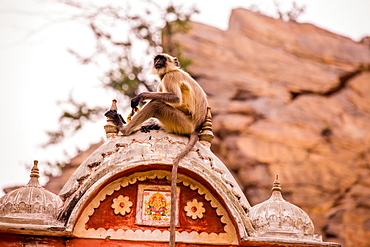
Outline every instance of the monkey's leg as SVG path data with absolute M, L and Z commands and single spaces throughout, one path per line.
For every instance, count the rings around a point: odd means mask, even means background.
M 194 130 L 193 124 L 191 122 L 188 116 L 179 110 L 167 104 L 160 101 L 153 100 L 139 111 L 135 116 L 127 125 L 120 129 L 123 135 L 129 135 L 141 124 L 148 119 L 154 117 L 158 119 L 166 128 L 168 132 L 173 132 L 179 134 L 191 134 Z

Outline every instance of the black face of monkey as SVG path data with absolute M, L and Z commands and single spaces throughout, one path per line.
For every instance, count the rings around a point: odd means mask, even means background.
M 159 55 L 157 55 L 154 59 L 154 66 L 156 69 L 160 69 L 164 67 L 165 67 L 166 63 L 167 60 L 165 56 Z

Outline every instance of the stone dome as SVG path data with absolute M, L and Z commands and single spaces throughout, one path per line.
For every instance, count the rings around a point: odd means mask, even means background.
M 248 214 L 253 226 L 256 230 L 255 237 L 279 238 L 301 240 L 322 241 L 321 236 L 314 234 L 314 226 L 312 221 L 308 215 L 300 208 L 284 200 L 281 193 L 281 184 L 277 177 L 273 185 L 271 197 L 266 201 L 256 205 L 251 208 Z
M 86 230 L 83 220 L 91 218 L 87 214 L 93 212 L 88 210 L 86 214 L 81 212 L 83 205 L 92 200 L 91 207 L 100 205 L 102 198 L 95 196 L 104 193 L 112 194 L 103 186 L 108 186 L 119 178 L 130 180 L 129 184 L 135 184 L 149 179 L 147 173 L 154 174 L 152 179 L 162 179 L 167 180 L 171 178 L 170 170 L 175 158 L 183 149 L 189 141 L 188 137 L 169 133 L 163 130 L 152 130 L 148 133 L 137 132 L 128 136 L 122 136 L 115 134 L 109 135 L 106 141 L 79 166 L 66 183 L 58 195 L 64 200 L 58 220 L 64 222 L 68 231 Z M 245 212 L 250 208 L 249 202 L 226 166 L 211 152 L 209 143 L 205 141 L 198 141 L 192 150 L 179 162 L 179 176 L 202 179 L 202 186 L 206 187 L 225 202 L 226 211 L 232 215 L 241 238 L 246 239 L 254 230 Z M 78 232 L 79 236 L 88 236 L 94 229 L 85 232 Z M 168 240 L 163 231 L 156 239 L 162 238 Z M 110 235 L 112 240 L 121 236 Z M 136 174 L 141 178 L 130 178 Z M 115 190 L 126 187 L 120 185 Z M 98 198 L 95 203 L 92 197 Z
M 31 171 L 30 180 L 27 185 L 12 191 L 0 198 L 0 222 L 31 224 L 37 224 L 46 225 L 52 223 L 50 222 L 57 219 L 58 209 L 62 203 L 61 199 L 56 195 L 43 188 L 39 183 L 38 178 L 39 178 L 38 161 L 34 161 L 34 165 Z

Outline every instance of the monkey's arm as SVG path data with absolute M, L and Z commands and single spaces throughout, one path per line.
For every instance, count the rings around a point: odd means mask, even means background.
M 134 108 L 138 106 L 139 102 L 146 100 L 156 100 L 164 102 L 173 103 L 178 103 L 180 102 L 180 98 L 176 95 L 172 93 L 160 93 L 148 92 L 144 92 L 131 99 L 131 107 Z
M 175 103 L 182 104 L 182 90 L 183 84 L 178 76 L 179 72 L 175 73 L 167 73 L 162 79 L 161 83 L 158 87 L 158 92 L 144 92 L 135 97 L 131 101 L 131 107 L 134 108 L 137 106 L 140 101 L 149 100 L 156 100 L 161 101 L 167 103 Z
M 169 92 L 144 92 L 131 99 L 131 107 L 134 108 L 138 106 L 139 102 L 146 100 L 156 100 L 169 103 L 181 103 L 181 96 L 180 98 L 177 94 Z

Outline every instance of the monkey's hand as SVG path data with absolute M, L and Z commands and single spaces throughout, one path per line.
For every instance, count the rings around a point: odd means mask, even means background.
M 152 130 L 159 130 L 160 128 L 161 127 L 157 124 L 150 124 L 152 125 L 142 126 L 140 129 L 140 131 L 145 133 L 149 133 L 151 129 Z
M 124 124 L 126 124 L 125 120 L 124 120 L 120 114 L 118 114 L 116 110 L 110 110 L 108 111 L 104 114 L 107 118 L 108 117 L 112 118 L 113 122 L 119 129 L 123 127 Z
M 142 94 L 140 94 L 135 97 L 131 99 L 131 108 L 136 109 L 139 104 L 140 101 L 142 101 Z

